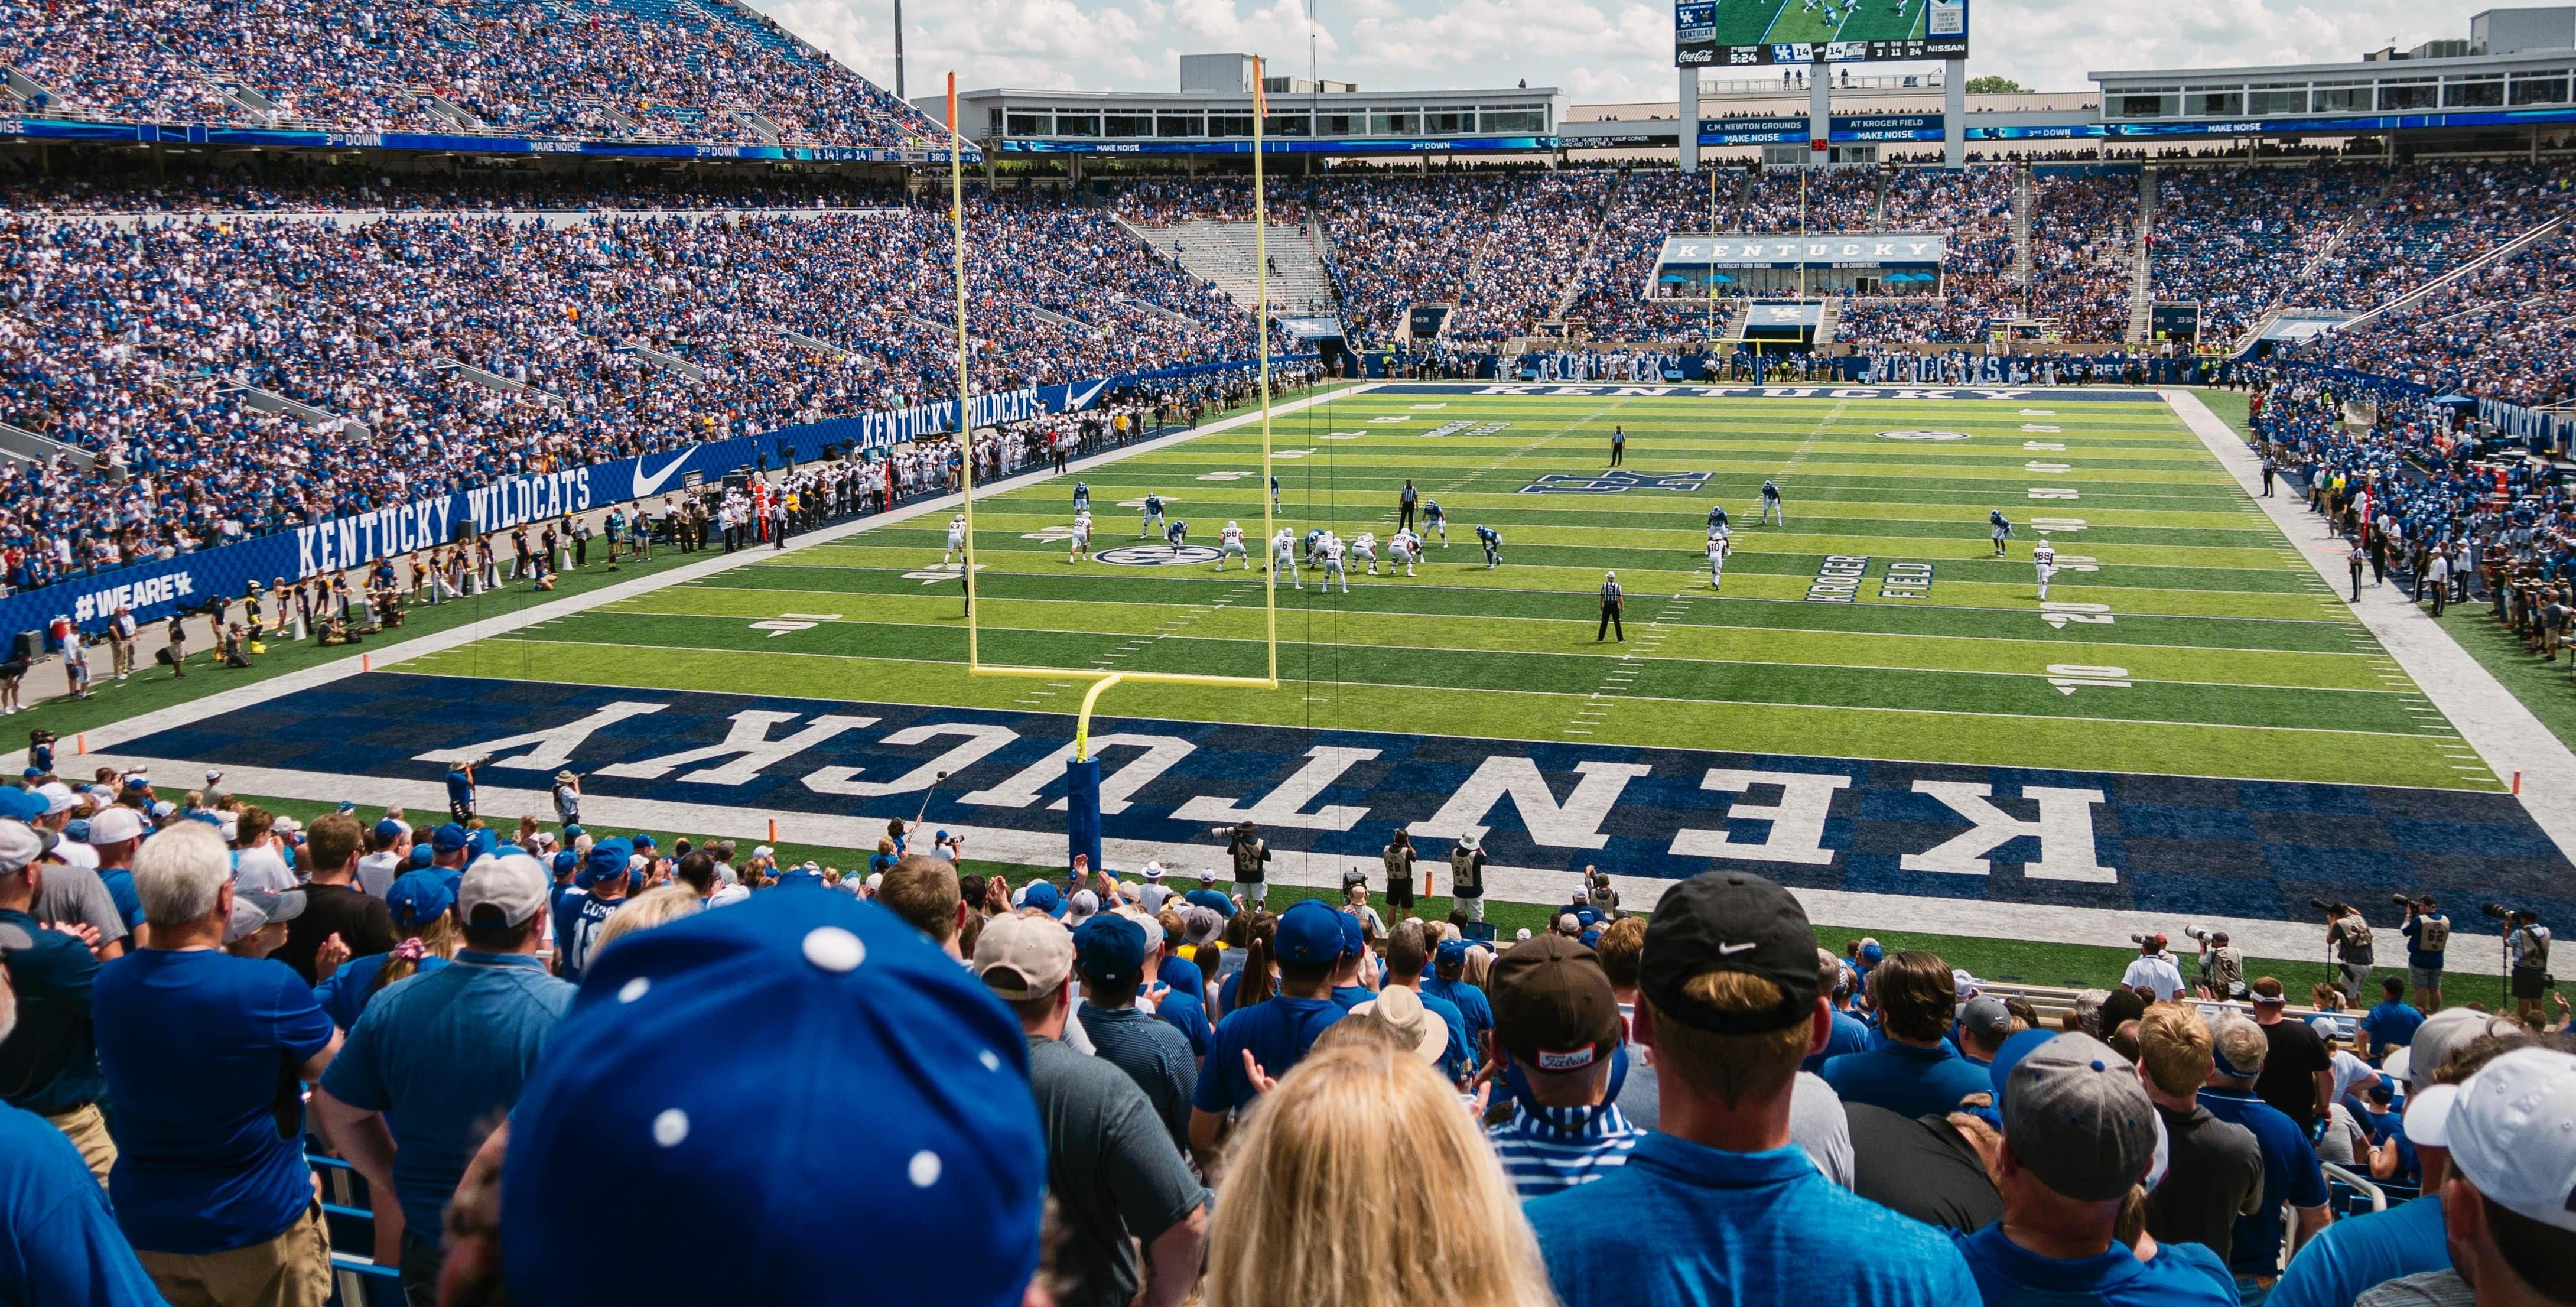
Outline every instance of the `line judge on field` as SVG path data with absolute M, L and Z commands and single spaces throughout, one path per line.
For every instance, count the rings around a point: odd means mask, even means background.
M 1600 608 L 1600 624 L 1595 643 L 1602 642 L 1611 632 L 1616 631 L 1618 641 L 1624 643 L 1624 629 L 1622 618 L 1624 593 L 1616 579 L 1615 571 L 1605 572 L 1605 580 L 1599 590 Z

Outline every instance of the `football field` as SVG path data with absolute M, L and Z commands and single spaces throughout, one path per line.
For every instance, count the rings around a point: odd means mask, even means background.
M 2151 396 L 1995 402 L 1411 394 L 1399 387 L 1289 414 L 1275 433 L 1282 526 L 1389 537 L 1408 477 L 1449 519 L 1411 578 L 1351 560 L 1347 593 L 1301 563 L 1303 590 L 1280 584 L 1281 692 L 1137 685 L 1115 696 L 1121 715 L 1295 727 L 2240 778 L 2492 789 L 2495 780 L 2164 405 Z M 757 651 L 763 693 L 961 707 L 1069 709 L 1080 684 L 968 677 L 961 586 L 939 566 L 947 518 L 918 519 L 424 660 L 414 670 L 484 676 L 497 660 L 549 680 L 680 689 L 739 688 L 743 653 Z M 1262 575 L 1209 562 L 1229 519 L 1262 551 L 1258 429 L 1246 426 L 1085 473 L 1097 524 L 1093 562 L 1067 563 L 1073 476 L 1013 489 L 977 504 L 984 661 L 1084 668 L 1260 675 L 1265 662 Z M 1627 642 L 1596 642 L 1598 585 L 1614 570 L 1627 593 Z M 1190 527 L 1185 551 L 1136 538 L 1148 492 Z M 1717 590 L 1703 558 L 1710 506 L 1729 509 L 1734 550 Z M 2062 570 L 2042 604 L 2029 555 L 2041 538 L 2056 546 Z M 1994 558 L 1987 515 L 1998 508 L 2014 525 L 2007 558 Z M 1758 523 L 1764 480 L 1782 487 L 1785 524 Z M 1480 523 L 1502 533 L 1502 566 L 1488 569 L 1473 532 Z M 1613 427 L 1627 432 L 1624 466 L 1606 470 Z
M 1110 866 L 1222 864 L 1216 829 L 1254 820 L 1275 850 L 1274 883 L 1332 887 L 1403 827 L 1435 863 L 1460 839 L 1480 840 L 1497 899 L 1557 904 L 1588 864 L 1625 878 L 1634 903 L 1711 866 L 1754 870 L 1798 887 L 1817 919 L 1990 938 L 2095 943 L 2199 921 L 2270 957 L 2303 957 L 2315 942 L 2314 896 L 2381 903 L 2395 890 L 2569 904 L 2568 858 L 2161 397 L 2142 391 L 1387 384 L 1286 406 L 1273 427 L 1279 527 L 1378 538 L 1378 575 L 1353 556 L 1345 590 L 1308 565 L 1277 589 L 1278 690 L 1121 683 L 1091 724 Z M 1215 549 L 1229 520 L 1265 555 L 1259 426 L 1241 421 L 1007 484 L 976 498 L 977 634 L 984 663 L 1065 669 L 1064 677 L 971 676 L 962 577 L 943 562 L 948 508 L 834 526 L 781 551 L 705 562 L 378 659 L 374 669 L 117 734 L 113 757 L 131 766 L 223 765 L 250 792 L 308 800 L 430 802 L 448 759 L 480 756 L 491 811 L 544 811 L 551 773 L 577 771 L 591 803 L 616 822 L 867 851 L 894 819 L 965 834 L 970 858 L 1063 866 L 1075 711 L 1094 672 L 1264 673 L 1270 578 Z M 1411 576 L 1388 561 L 1406 479 L 1446 516 Z M 1096 512 L 1092 558 L 1067 561 L 1076 481 Z M 1625 592 L 1624 639 L 1601 637 L 1597 591 L 1613 570 Z M 1138 534 L 1149 493 L 1189 529 L 1182 547 Z M 1719 588 L 1705 563 L 1713 507 L 1728 510 L 1733 548 Z M 2046 539 L 2063 569 L 2040 598 L 2031 551 Z M 1488 567 L 1477 526 L 1501 533 L 1500 566 Z M 2004 557 L 1989 542 L 1995 510 L 2013 524 Z M 1783 511 L 1762 522 L 1763 482 L 1780 486 Z

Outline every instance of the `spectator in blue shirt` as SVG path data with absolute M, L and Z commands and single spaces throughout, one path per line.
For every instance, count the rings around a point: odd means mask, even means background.
M 336 966 L 314 989 L 315 998 L 343 1032 L 352 1029 L 373 996 L 410 975 L 440 970 L 449 964 L 459 945 L 453 912 L 454 899 L 442 874 L 425 870 L 404 873 L 393 881 L 385 896 L 390 921 L 402 942 L 389 952 L 353 958 Z M 326 944 L 320 959 L 346 954 L 345 946 L 335 951 Z
M 2369 1010 L 2359 1022 L 2361 1053 L 2371 1063 L 2376 1066 L 2393 1050 L 2409 1046 L 2426 1017 L 2422 1011 L 2404 1001 L 2406 982 L 2397 976 L 2383 978 L 2383 1001 Z
M 2270 1045 L 2260 1026 L 2238 1013 L 2225 1010 L 2210 1021 L 2214 1065 L 2207 1085 L 2197 1098 L 2217 1119 L 2239 1125 L 2251 1132 L 2260 1146 L 2265 1179 L 2261 1203 L 2252 1213 L 2236 1218 L 2229 1267 L 2248 1291 L 2273 1285 L 2283 1250 L 2283 1204 L 2297 1210 L 2296 1230 L 2288 1233 L 2291 1250 L 2325 1228 L 2331 1218 L 2327 1187 L 2310 1139 L 2288 1115 L 2264 1102 L 2253 1090 Z
M 32 1112 L 0 1104 L 0 1302 L 55 1307 L 149 1307 L 164 1301 L 112 1217 L 100 1184 L 73 1143 L 53 1124 Z M 12 1039 L 18 1011 L 8 975 L 0 971 L 0 1046 Z
M 109 1186 L 118 1221 L 154 1282 L 174 1301 L 320 1303 L 330 1294 L 329 1243 L 301 1147 L 295 1083 L 318 1080 L 340 1045 L 339 1035 L 302 978 L 282 963 L 231 955 L 220 948 L 235 907 L 230 858 L 219 832 L 206 823 L 181 822 L 150 837 L 137 859 L 136 881 L 148 924 L 148 945 L 102 969 L 94 990 L 93 1013 L 118 1155 Z
M 2099 1040 L 2077 1031 L 2015 1042 L 1993 1076 L 2003 1137 L 1991 1166 L 2005 1208 L 2002 1219 L 1958 1240 L 1987 1307 L 2036 1302 L 2081 1302 L 2098 1307 L 2236 1307 L 2240 1295 L 2213 1257 L 2206 1264 L 2165 1255 L 2144 1261 L 2114 1235 L 2122 1208 L 2155 1161 L 2159 1132 L 2154 1107 L 2133 1065 Z
M 1956 1109 L 1962 1096 L 1991 1092 L 1991 1077 L 1984 1067 L 1963 1059 L 1946 1038 L 1956 1004 L 1957 983 L 1952 970 L 1938 955 L 1908 949 L 1891 955 L 1870 971 L 1868 984 L 1880 1019 L 1883 1041 L 1876 1049 L 1832 1058 L 1818 1071 L 1846 1103 L 1870 1103 L 1909 1118 L 1945 1114 Z
M 475 770 L 478 762 L 473 759 L 458 759 L 451 762 L 445 777 L 451 820 L 459 824 L 469 823 L 475 819 Z
M 1493 1014 L 1489 999 L 1482 989 L 1465 979 L 1468 944 L 1462 939 L 1443 939 L 1435 952 L 1432 978 L 1424 982 L 1422 991 L 1427 998 L 1440 998 L 1454 1005 L 1460 1013 L 1465 1046 L 1473 1055 L 1482 1048 L 1485 1034 L 1493 1025 Z
M 1384 987 L 1411 987 L 1420 998 L 1423 1006 L 1443 1023 L 1448 1035 L 1436 1067 L 1455 1084 L 1463 1084 L 1480 1063 L 1474 1045 L 1469 1044 L 1464 1013 L 1453 1001 L 1429 992 L 1424 975 L 1427 951 L 1425 930 L 1421 922 L 1408 920 L 1397 924 L 1388 934 Z
M 1250 1105 L 1256 1094 L 1256 1075 L 1275 1081 L 1305 1055 L 1321 1032 L 1346 1014 L 1332 998 L 1332 980 L 1344 954 L 1343 915 L 1320 900 L 1301 899 L 1279 916 L 1270 948 L 1276 951 L 1280 976 L 1277 995 L 1226 1012 L 1215 1028 L 1195 1086 L 1189 1133 L 1192 1150 L 1204 1163 L 1212 1162 L 1231 1115 Z M 1263 950 L 1256 942 L 1246 969 L 1264 965 Z
M 484 860 L 466 872 L 457 901 L 465 942 L 451 966 L 394 983 L 366 1007 L 320 1085 L 312 1106 L 325 1135 L 378 1192 L 391 1192 L 400 1203 L 398 1266 L 406 1295 L 434 1294 L 443 1253 L 441 1214 L 487 1134 L 508 1113 L 532 1073 L 548 1032 L 572 1001 L 575 986 L 547 974 L 537 957 L 550 879 L 533 857 L 515 855 Z
M 1979 1299 L 1976 1283 L 1956 1248 L 1940 1233 L 1835 1187 L 1790 1138 L 1791 1100 L 1799 1061 L 1822 1045 L 1830 1030 L 1830 1008 L 1819 988 L 1814 936 L 1803 910 L 1789 891 L 1749 873 L 1709 872 L 1675 885 L 1656 906 L 1642 951 L 1635 1037 L 1654 1057 L 1660 1081 L 1661 1129 L 1644 1137 L 1613 1175 L 1527 1204 L 1553 1286 L 1564 1307 L 1672 1307 L 1708 1303 L 1961 1304 Z
M 1825 1047 L 1808 1056 L 1802 1064 L 1801 1071 L 1816 1072 L 1828 1061 L 1845 1054 L 1868 1051 L 1876 1041 L 1876 1034 L 1853 1008 L 1853 992 L 1858 975 L 1833 953 L 1820 947 L 1818 951 L 1820 982 L 1832 1004 L 1832 1027 Z
M 47 868 L 38 862 L 42 838 L 24 823 L 0 819 L 0 971 L 19 994 L 17 1033 L 0 1039 L 0 1089 L 9 1105 L 39 1115 L 71 1140 L 102 1186 L 107 1180 L 116 1152 L 98 1103 L 105 1090 L 91 1022 L 93 985 L 102 964 L 78 936 L 42 925 L 31 913 Z

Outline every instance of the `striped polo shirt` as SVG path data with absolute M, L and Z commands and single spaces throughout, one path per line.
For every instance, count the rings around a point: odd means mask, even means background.
M 1486 1132 L 1519 1196 L 1526 1201 L 1600 1178 L 1624 1163 L 1644 1132 L 1633 1127 L 1614 1105 L 1591 1107 L 1533 1108 L 1525 1101 L 1516 1101 L 1510 1118 Z

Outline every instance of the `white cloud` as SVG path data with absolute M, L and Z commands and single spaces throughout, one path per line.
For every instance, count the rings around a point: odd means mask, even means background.
M 2001 74 L 2041 89 L 2085 89 L 2087 71 L 2351 60 L 2369 48 L 2467 36 L 2469 14 L 2490 7 L 2489 0 L 2170 0 L 2153 4 L 2107 4 L 2100 0 L 1974 0 L 1972 74 Z M 1375 89 L 1477 89 L 1527 82 L 1559 87 L 1577 102 L 1670 98 L 1673 86 L 1670 5 L 1639 0 L 1319 0 L 1316 56 L 1322 76 Z M 1002 85 L 1051 89 L 1172 90 L 1182 54 L 1241 50 L 1266 55 L 1282 73 L 1307 73 L 1309 27 L 1303 0 L 911 0 L 905 11 L 907 88 L 915 97 L 936 92 L 953 69 L 963 90 Z M 871 78 L 893 85 L 891 0 L 751 0 Z

